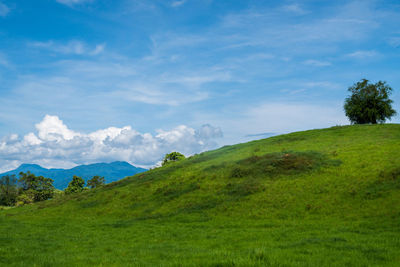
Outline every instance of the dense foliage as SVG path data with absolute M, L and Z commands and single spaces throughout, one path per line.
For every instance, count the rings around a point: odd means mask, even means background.
M 17 197 L 18 195 L 17 182 L 17 178 L 13 175 L 7 175 L 0 178 L 0 205 L 7 206 L 13 206 L 16 202 Z
M 165 156 L 162 163 L 163 166 L 168 163 L 173 162 L 179 161 L 180 160 L 185 159 L 185 156 L 182 154 L 178 152 L 172 152 L 170 153 L 165 155 Z
M 19 180 L 13 175 L 9 175 L 3 176 L 0 180 L 0 205 L 10 206 L 17 205 L 27 204 L 31 203 L 45 200 L 49 199 L 53 197 L 55 188 L 54 188 L 52 179 L 41 176 L 36 176 L 29 172 L 25 173 L 21 171 Z
M 53 185 L 53 180 L 49 178 L 46 178 L 42 176 L 36 176 L 29 172 L 25 173 L 21 172 L 19 180 L 20 188 L 24 194 L 31 197 L 33 202 L 41 201 L 46 200 L 52 197 L 55 189 Z
M 79 193 L 89 188 L 84 187 L 85 181 L 80 177 L 74 175 L 68 186 L 64 191 L 56 190 L 53 184 L 53 180 L 42 176 L 37 176 L 29 171 L 25 173 L 20 171 L 19 178 L 18 180 L 15 175 L 6 175 L 0 178 L 0 206 L 18 206 L 46 200 L 53 198 L 54 196 L 61 197 L 65 194 Z M 105 177 L 93 176 L 87 183 L 88 187 L 92 189 L 100 187 L 105 185 Z
M 363 79 L 347 89 L 352 95 L 345 99 L 344 109 L 347 117 L 348 117 L 352 124 L 365 124 L 372 123 L 370 124 L 383 123 L 387 119 L 389 119 L 397 113 L 390 105 L 394 102 L 389 98 L 393 89 L 384 82 L 380 81 L 374 84 L 365 79 Z
M 104 177 L 96 176 L 98 175 L 94 176 L 89 180 L 87 182 L 87 186 L 92 189 L 95 188 L 105 185 L 105 179 Z
M 68 194 L 81 192 L 84 190 L 85 180 L 80 177 L 74 175 L 72 180 L 69 184 L 67 188 L 65 189 L 65 193 Z

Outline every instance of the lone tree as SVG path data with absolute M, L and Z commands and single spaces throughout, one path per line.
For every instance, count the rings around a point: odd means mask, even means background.
M 105 184 L 105 179 L 104 177 L 96 176 L 98 175 L 94 176 L 93 177 L 93 178 L 87 181 L 87 186 L 92 189 L 95 188 L 102 186 Z
M 178 152 L 171 152 L 173 153 L 166 154 L 163 160 L 162 165 L 163 166 L 168 163 L 171 162 L 173 162 L 181 160 L 185 158 L 186 157 L 182 154 Z
M 352 124 L 370 124 L 383 123 L 387 119 L 389 119 L 397 113 L 390 105 L 394 102 L 389 97 L 394 90 L 384 82 L 380 81 L 374 84 L 365 79 L 363 79 L 347 89 L 352 94 L 345 99 L 344 109 L 347 116 Z

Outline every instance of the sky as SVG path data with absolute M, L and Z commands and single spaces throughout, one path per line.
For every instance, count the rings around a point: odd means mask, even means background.
M 53 0 L 0 0 L 0 171 L 12 170 L 23 163 L 35 163 L 45 167 L 69 168 L 81 164 L 122 160 L 138 166 L 149 167 L 159 163 L 166 152 L 177 151 L 190 155 L 223 146 L 290 132 L 349 124 L 343 110 L 343 103 L 348 94 L 346 89 L 364 77 L 372 82 L 385 81 L 393 88 L 394 109 L 400 111 L 400 2 L 396 0 L 329 1 L 295 0 L 272 1 L 250 0 L 232 1 L 214 0 Z M 395 116 L 391 122 L 400 123 L 400 116 Z

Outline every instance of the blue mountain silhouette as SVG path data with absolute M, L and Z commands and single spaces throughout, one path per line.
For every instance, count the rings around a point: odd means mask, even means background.
M 96 175 L 105 177 L 106 183 L 108 183 L 119 180 L 127 176 L 131 176 L 135 174 L 143 172 L 148 170 L 142 168 L 136 167 L 126 162 L 118 161 L 110 163 L 98 163 L 86 165 L 80 165 L 70 169 L 48 169 L 44 168 L 39 165 L 35 164 L 24 164 L 20 165 L 17 169 L 0 174 L 0 177 L 6 175 L 10 175 L 14 174 L 18 176 L 19 172 L 25 172 L 29 171 L 37 176 L 43 176 L 54 180 L 54 186 L 58 189 L 65 189 L 68 185 L 74 175 L 81 177 L 86 181 Z

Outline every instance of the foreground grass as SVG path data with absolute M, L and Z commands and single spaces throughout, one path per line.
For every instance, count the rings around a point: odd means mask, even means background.
M 400 260 L 400 145 L 400 125 L 363 126 L 335 127 L 328 129 L 295 133 L 228 147 L 198 155 L 187 160 L 131 177 L 98 190 L 28 206 L 0 211 L 0 266 L 78 266 L 93 265 L 114 266 L 359 266 L 396 266 Z

